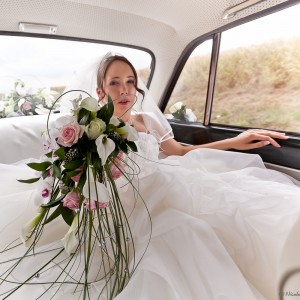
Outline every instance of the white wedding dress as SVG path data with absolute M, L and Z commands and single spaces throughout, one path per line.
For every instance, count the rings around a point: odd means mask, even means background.
M 131 157 L 139 167 L 140 173 L 133 181 L 147 207 L 147 211 L 141 200 L 136 203 L 133 189 L 122 177 L 117 180 L 119 191 L 125 210 L 132 212 L 129 218 L 137 257 L 142 258 L 128 285 L 114 300 L 221 300 L 279 299 L 279 283 L 282 277 L 289 269 L 300 265 L 300 222 L 300 187 L 298 182 L 287 176 L 275 171 L 266 169 L 259 156 L 232 152 L 207 149 L 194 150 L 181 157 L 173 156 L 158 160 L 159 148 L 153 136 L 140 132 L 138 144 L 140 157 L 134 153 Z M 31 178 L 33 171 L 23 163 L 13 165 L 0 165 L 0 251 L 12 240 L 18 236 L 22 226 L 35 215 L 37 209 L 32 202 L 34 184 L 21 184 L 16 179 Z M 46 289 L 40 282 L 53 281 L 53 275 L 50 270 L 35 277 L 30 285 L 25 285 L 7 299 L 30 300 L 36 299 Z M 59 244 L 67 229 L 62 219 L 57 219 L 45 230 L 41 248 L 46 250 L 49 243 Z M 26 258 L 12 280 L 23 280 L 31 274 L 36 266 L 42 263 L 42 257 Z M 79 293 L 73 294 L 74 287 L 62 287 L 54 293 L 49 292 L 39 299 L 82 299 Z M 0 254 L 1 262 L 8 260 L 25 251 L 25 247 Z M 106 299 L 97 297 L 101 284 L 91 284 L 90 299 Z M 12 284 L 2 283 L 0 287 L 0 295 Z M 298 282 L 288 287 L 289 291 L 296 292 Z M 4 270 L 5 264 L 0 264 L 0 275 Z

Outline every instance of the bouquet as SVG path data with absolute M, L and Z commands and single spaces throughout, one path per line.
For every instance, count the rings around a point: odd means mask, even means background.
M 125 286 L 134 271 L 134 266 L 129 267 L 129 262 L 134 255 L 134 246 L 128 220 L 121 202 L 115 180 L 121 176 L 127 176 L 125 170 L 127 154 L 131 151 L 136 152 L 137 148 L 135 142 L 138 136 L 136 130 L 121 119 L 113 116 L 114 106 L 110 96 L 107 104 L 100 107 L 97 100 L 91 97 L 84 98 L 80 96 L 72 101 L 73 106 L 72 114 L 61 117 L 48 127 L 43 136 L 46 153 L 42 161 L 29 163 L 28 166 L 36 171 L 37 177 L 20 181 L 26 183 L 37 182 L 39 193 L 35 200 L 39 207 L 38 214 L 23 227 L 21 235 L 22 241 L 28 248 L 24 256 L 17 260 L 2 280 L 5 280 L 24 258 L 34 255 L 40 239 L 45 232 L 45 225 L 50 226 L 52 221 L 60 216 L 69 227 L 62 241 L 62 245 L 53 256 L 47 259 L 39 270 L 20 283 L 6 295 L 5 300 L 24 284 L 31 282 L 33 278 L 38 277 L 54 262 L 63 253 L 68 257 L 61 260 L 60 273 L 56 280 L 48 284 L 46 291 L 55 286 L 60 286 L 66 283 L 71 283 L 75 286 L 74 290 L 79 291 L 81 299 L 90 299 L 89 290 L 91 283 L 98 282 L 104 282 L 103 289 L 98 293 L 107 292 L 107 299 L 113 299 Z M 77 264 L 79 254 L 84 258 L 82 263 Z M 92 266 L 97 270 L 95 275 L 91 276 L 91 270 Z M 78 279 L 75 275 L 81 267 L 82 271 Z M 96 269 L 94 260 L 98 257 Z M 76 272 L 72 273 L 75 268 Z
M 21 116 L 36 115 L 45 114 L 49 113 L 50 109 L 55 111 L 58 107 L 58 104 L 55 100 L 59 93 L 53 90 L 45 88 L 38 89 L 35 93 L 30 89 L 26 89 L 25 82 L 20 79 L 17 79 L 14 85 L 14 89 L 2 100 L 0 100 L 0 118 L 8 117 Z
M 169 109 L 170 112 L 174 119 L 186 121 L 194 122 L 198 119 L 197 118 L 191 109 L 185 107 L 187 106 L 182 103 L 183 102 L 176 102 L 176 103 L 172 105 Z

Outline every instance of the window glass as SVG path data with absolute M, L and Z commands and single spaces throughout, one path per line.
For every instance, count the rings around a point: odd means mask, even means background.
M 208 40 L 196 47 L 195 49 L 187 61 L 182 71 L 174 89 L 164 113 L 166 114 L 167 118 L 172 119 L 203 122 L 208 81 L 212 44 L 212 40 Z
M 147 52 L 131 48 L 113 46 L 94 43 L 51 39 L 15 36 L 0 36 L 0 66 L 0 118 L 7 117 L 29 115 L 44 114 L 48 113 L 48 109 L 59 96 L 76 72 L 82 69 L 84 65 L 92 61 L 97 61 L 101 55 L 111 51 L 123 54 L 133 63 L 145 84 L 147 83 L 150 73 L 151 57 Z M 54 109 L 59 112 L 59 103 Z
M 282 130 L 300 132 L 300 25 L 300 4 L 229 30 L 222 34 L 220 52 L 212 111 L 211 122 L 213 123 Z

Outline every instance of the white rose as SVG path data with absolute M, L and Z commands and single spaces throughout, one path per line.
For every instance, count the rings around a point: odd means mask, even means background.
M 103 120 L 96 118 L 95 118 L 86 126 L 85 131 L 87 135 L 90 140 L 94 140 L 98 138 L 105 130 L 106 128 L 106 124 Z
M 80 102 L 80 107 L 92 112 L 97 112 L 99 108 L 99 106 L 98 102 L 95 98 L 89 97 L 84 99 L 83 99 L 81 103 Z
M 182 102 L 176 102 L 176 103 L 172 105 L 169 109 L 169 110 L 172 114 L 176 112 L 181 109 L 181 108 L 183 104 Z

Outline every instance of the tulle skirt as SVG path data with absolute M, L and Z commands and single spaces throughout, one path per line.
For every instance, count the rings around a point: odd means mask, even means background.
M 281 292 L 279 285 L 286 272 L 300 265 L 300 221 L 300 191 L 299 182 L 279 172 L 266 169 L 259 156 L 253 155 L 207 149 L 198 149 L 190 152 L 182 157 L 172 156 L 155 163 L 147 162 L 144 166 L 140 166 L 141 172 L 132 182 L 137 191 L 121 177 L 118 181 L 119 193 L 128 215 L 134 241 L 136 269 L 126 287 L 115 299 L 120 300 L 150 300 L 247 299 L 279 299 L 280 293 L 296 293 L 300 280 L 291 280 Z M 31 170 L 22 163 L 16 165 L 0 165 L 1 206 L 0 215 L 0 250 L 4 249 L 10 241 L 18 237 L 22 226 L 36 214 L 37 209 L 33 203 L 34 184 L 30 185 L 20 183 L 15 180 L 34 177 Z M 14 280 L 21 281 L 33 272 L 38 273 L 31 281 L 32 285 L 25 285 L 7 299 L 37 299 L 47 286 L 40 282 L 51 282 L 56 275 L 50 270 L 39 274 L 38 269 L 49 254 L 48 250 L 61 246 L 61 239 L 68 229 L 62 219 L 56 219 L 46 230 L 39 249 L 45 253 L 25 260 L 15 273 Z M 71 285 L 62 285 L 47 292 L 41 299 L 83 299 L 79 289 Z M 90 285 L 90 299 L 106 299 L 105 293 L 99 298 L 99 294 L 104 284 L 100 281 Z M 6 261 L 22 254 L 27 250 L 23 246 L 1 254 L 1 262 Z M 0 284 L 0 295 L 15 284 L 9 282 Z M 0 266 L 1 274 L 6 265 L 2 263 Z M 61 268 L 54 260 L 55 269 Z M 94 266 L 97 271 L 97 259 Z

